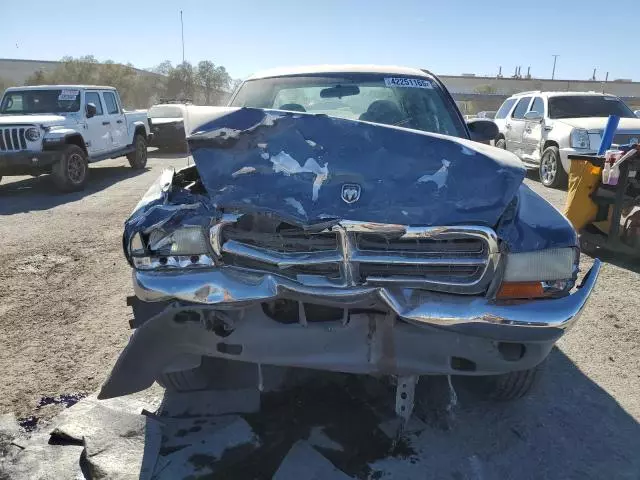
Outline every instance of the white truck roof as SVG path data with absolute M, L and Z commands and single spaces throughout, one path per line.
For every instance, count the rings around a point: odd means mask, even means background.
M 46 85 L 24 86 L 19 86 L 11 87 L 7 88 L 7 91 L 22 90 L 34 90 L 57 89 L 73 89 L 80 90 L 89 89 L 112 90 L 116 90 L 116 88 L 111 86 L 87 85 L 68 85 Z
M 511 97 L 515 97 L 532 95 L 536 95 L 548 97 L 563 96 L 607 96 L 616 97 L 616 95 L 611 94 L 592 91 L 539 91 L 529 91 L 519 92 L 511 95 Z

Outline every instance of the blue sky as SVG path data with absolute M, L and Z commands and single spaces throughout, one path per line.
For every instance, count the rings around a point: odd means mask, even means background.
M 184 11 L 186 59 L 194 63 L 205 58 L 225 67 L 234 78 L 242 78 L 257 70 L 278 66 L 321 63 L 374 63 L 419 66 L 441 74 L 472 73 L 494 75 L 501 64 L 505 75 L 511 75 L 518 64 L 524 74 L 529 66 L 534 77 L 550 77 L 553 63 L 552 54 L 559 54 L 555 78 L 588 79 L 596 66 L 598 80 L 609 70 L 610 78 L 640 78 L 634 13 L 638 10 L 637 0 L 583 1 L 565 0 L 506 1 L 472 0 L 404 0 L 400 1 L 380 0 L 238 0 L 222 2 L 218 0 L 90 1 L 65 0 L 20 2 L 2 0 L 2 17 L 0 21 L 0 58 L 58 59 L 65 55 L 79 56 L 93 53 L 100 60 L 110 59 L 145 69 L 168 59 L 177 64 L 183 58 L 180 37 L 180 9 Z

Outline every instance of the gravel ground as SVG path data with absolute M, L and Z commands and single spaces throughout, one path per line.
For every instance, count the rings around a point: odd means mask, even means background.
M 145 171 L 137 172 L 130 169 L 124 158 L 101 162 L 92 167 L 89 187 L 83 192 L 63 195 L 56 192 L 48 178 L 14 177 L 3 179 L 0 185 L 0 322 L 2 334 L 0 338 L 0 413 L 14 412 L 19 416 L 38 415 L 46 418 L 55 413 L 55 408 L 36 410 L 42 397 L 94 391 L 99 387 L 130 334 L 128 323 L 131 315 L 124 298 L 131 294 L 130 270 L 121 253 L 122 223 L 164 166 L 186 166 L 187 158 L 151 158 Z M 547 389 L 545 395 L 555 394 L 568 413 L 584 411 L 584 415 L 571 414 L 571 422 L 577 422 L 582 426 L 569 425 L 566 430 L 578 443 L 591 426 L 608 422 L 609 427 L 629 433 L 623 437 L 640 442 L 637 422 L 640 417 L 640 328 L 636 315 L 640 308 L 640 275 L 637 269 L 613 260 L 605 265 L 595 292 L 577 327 L 560 341 L 548 365 L 552 371 L 541 387 Z M 562 191 L 545 189 L 532 177 L 526 182 L 561 210 L 565 195 Z M 580 263 L 584 273 L 593 261 L 584 255 Z

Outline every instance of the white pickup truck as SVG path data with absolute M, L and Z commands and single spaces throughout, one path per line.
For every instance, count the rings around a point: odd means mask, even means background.
M 88 178 L 88 164 L 101 160 L 126 155 L 132 168 L 143 169 L 147 161 L 147 146 L 150 136 L 149 122 L 146 111 L 124 112 L 117 90 L 113 87 L 77 85 L 14 87 L 6 90 L 0 103 L 0 177 L 14 175 L 38 175 L 50 172 L 56 185 L 62 191 L 83 190 Z

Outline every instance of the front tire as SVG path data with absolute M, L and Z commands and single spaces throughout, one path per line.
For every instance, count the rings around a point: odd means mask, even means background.
M 498 138 L 495 143 L 495 147 L 506 150 L 506 142 L 504 138 Z
M 512 401 L 523 397 L 529 393 L 537 384 L 542 375 L 546 361 L 531 369 L 509 372 L 504 374 L 483 376 L 473 378 L 473 389 L 483 396 L 496 401 Z
M 550 146 L 544 150 L 540 163 L 539 172 L 541 183 L 545 186 L 551 188 L 557 188 L 566 185 L 568 180 L 568 176 L 561 162 L 559 151 L 558 147 Z
M 87 182 L 89 171 L 87 157 L 86 153 L 78 145 L 67 145 L 63 151 L 61 160 L 54 164 L 52 168 L 53 180 L 57 188 L 63 192 L 69 192 L 83 190 Z
M 147 144 L 146 140 L 142 134 L 136 134 L 134 140 L 134 144 L 135 150 L 127 155 L 127 158 L 131 167 L 136 170 L 145 168 L 147 161 Z

